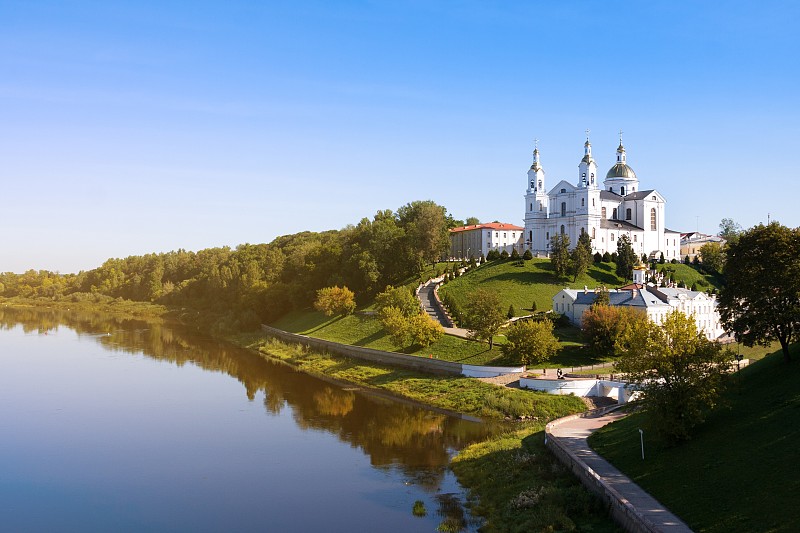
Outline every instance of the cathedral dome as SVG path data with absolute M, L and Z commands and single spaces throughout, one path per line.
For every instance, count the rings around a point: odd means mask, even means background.
M 635 173 L 631 167 L 626 164 L 622 163 L 617 163 L 609 170 L 606 176 L 606 179 L 619 178 L 625 178 L 636 179 Z

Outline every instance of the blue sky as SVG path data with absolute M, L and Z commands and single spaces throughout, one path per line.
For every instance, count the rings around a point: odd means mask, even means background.
M 0 271 L 23 271 L 30 268 L 69 272 L 96 267 L 108 257 L 269 241 L 280 234 L 338 228 L 417 199 L 433 199 L 457 217 L 522 223 L 524 189 L 535 137 L 549 184 L 576 179 L 586 128 L 590 129 L 595 158 L 603 171 L 613 164 L 619 129 L 623 130 L 629 161 L 644 188 L 657 188 L 667 199 L 667 225 L 672 229 L 716 232 L 721 217 L 731 217 L 747 228 L 770 217 L 793 227 L 800 225 L 796 191 L 800 109 L 797 102 L 800 4 L 793 2 L 577 2 L 337 2 L 333 1 L 241 2 L 33 2 L 0 0 L 0 178 L 4 198 L 0 208 Z

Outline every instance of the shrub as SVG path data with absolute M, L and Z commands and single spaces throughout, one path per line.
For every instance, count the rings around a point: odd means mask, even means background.
M 509 320 L 515 317 L 516 315 L 516 311 L 513 305 L 514 304 L 511 304 L 507 312 L 507 317 Z
M 612 252 L 610 258 L 610 262 L 616 263 L 618 260 L 618 256 L 616 252 Z
M 316 299 L 314 303 L 314 307 L 328 316 L 335 314 L 349 315 L 356 309 L 355 297 L 354 293 L 345 286 L 342 287 L 334 286 L 323 288 L 318 290 Z
M 610 253 L 606 251 L 602 256 L 602 262 L 604 263 L 608 263 L 612 262 L 612 258 Z
M 509 257 L 509 253 L 504 249 L 500 254 L 500 259 L 505 260 L 507 260 Z
M 517 249 L 513 247 L 512 252 L 510 255 L 510 258 L 514 260 L 519 260 L 521 257 Z
M 529 249 L 527 250 L 526 250 L 522 256 L 522 259 L 525 260 L 530 260 L 534 257 Z
M 593 255 L 593 259 L 595 263 L 599 263 L 603 261 L 603 255 L 602 255 L 598 252 L 597 252 Z

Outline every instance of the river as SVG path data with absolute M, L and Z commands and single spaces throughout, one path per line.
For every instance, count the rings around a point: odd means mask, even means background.
M 249 352 L 178 327 L 86 313 L 0 309 L 0 530 L 15 531 L 434 531 L 442 524 L 451 530 L 474 531 L 479 524 L 464 511 L 464 492 L 448 469 L 449 459 L 461 448 L 486 436 L 487 426 L 325 382 Z M 416 500 L 424 503 L 426 516 L 411 514 Z

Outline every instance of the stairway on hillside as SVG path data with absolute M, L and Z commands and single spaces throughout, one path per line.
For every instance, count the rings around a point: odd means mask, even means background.
M 439 307 L 436 302 L 434 293 L 435 283 L 429 280 L 420 290 L 418 294 L 418 297 L 425 312 L 444 327 L 449 328 L 453 326 L 453 325 Z

